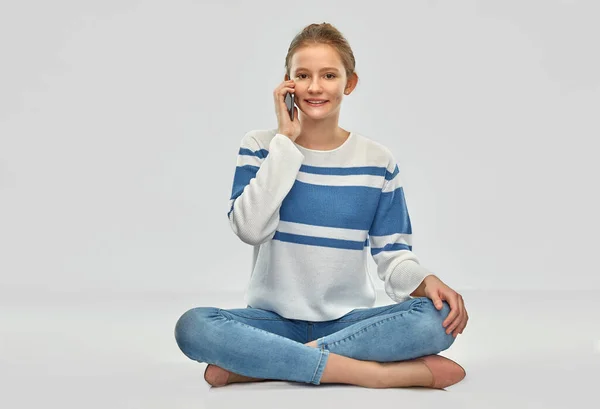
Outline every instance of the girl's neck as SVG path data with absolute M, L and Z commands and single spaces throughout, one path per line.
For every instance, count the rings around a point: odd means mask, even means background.
M 329 150 L 334 149 L 344 143 L 350 133 L 338 126 L 337 118 L 331 118 L 336 120 L 334 121 L 325 120 L 317 121 L 312 121 L 306 118 L 300 118 L 302 125 L 302 130 L 300 135 L 296 138 L 295 142 L 299 145 L 308 149 L 323 150 Z

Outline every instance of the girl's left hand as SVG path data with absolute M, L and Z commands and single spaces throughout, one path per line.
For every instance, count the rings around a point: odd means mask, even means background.
M 425 295 L 432 300 L 436 309 L 441 310 L 443 306 L 442 300 L 446 301 L 452 309 L 442 324 L 448 334 L 453 331 L 455 332 L 452 334 L 455 339 L 458 334 L 462 334 L 467 324 L 469 318 L 465 307 L 463 297 L 445 284 L 438 278 L 432 275 L 428 277 L 424 290 Z

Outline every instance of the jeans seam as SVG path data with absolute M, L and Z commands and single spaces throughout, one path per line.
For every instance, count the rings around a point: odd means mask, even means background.
M 275 318 L 266 318 L 254 317 L 250 317 L 243 315 L 237 314 L 228 310 L 224 310 L 228 313 L 236 316 L 241 318 L 250 319 L 262 320 L 281 321 L 286 321 L 286 319 L 284 318 L 279 318 L 281 319 Z M 219 309 L 219 313 L 223 310 L 225 309 Z
M 324 355 L 324 352 L 320 351 L 319 360 L 312 377 L 311 382 L 312 383 L 314 383 L 315 377 L 317 373 Z
M 222 309 L 218 309 L 218 314 L 226 320 L 237 325 L 240 325 L 251 329 L 257 331 L 271 335 L 288 340 L 293 341 L 295 340 L 283 336 L 276 333 L 270 332 L 260 328 L 254 327 L 245 323 L 230 319 L 230 318 L 225 315 L 221 313 Z
M 376 322 L 370 324 L 360 329 L 344 338 L 339 340 L 332 343 L 327 343 L 327 347 L 337 344 L 357 334 L 366 330 L 370 327 L 377 325 L 383 322 L 388 320 L 395 319 L 411 312 L 413 312 L 413 307 L 422 305 L 423 300 L 419 300 L 421 301 L 417 303 L 408 310 L 402 311 L 399 312 L 390 317 L 383 318 L 383 319 Z M 325 347 L 325 341 L 322 346 Z

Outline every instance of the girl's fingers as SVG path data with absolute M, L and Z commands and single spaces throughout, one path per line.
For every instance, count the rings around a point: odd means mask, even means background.
M 281 85 L 275 89 L 273 94 L 275 102 L 277 102 L 280 107 L 282 103 L 284 106 L 285 104 L 285 97 L 286 93 L 294 93 L 294 88 L 283 85 Z
M 455 337 L 460 333 L 461 333 L 464 328 L 466 325 L 466 311 L 462 297 L 459 296 L 458 299 L 461 311 L 460 316 L 456 321 L 456 326 L 453 335 Z
M 288 93 L 292 94 L 295 91 L 293 87 L 282 87 L 281 89 L 277 89 L 274 94 L 274 97 L 275 101 L 279 103 L 279 105 L 283 104 L 285 107 L 285 95 Z
M 291 120 L 286 102 L 286 94 L 295 94 L 295 82 L 291 80 L 281 82 L 274 90 L 273 94 L 275 106 L 275 111 L 278 123 L 278 128 L 281 129 L 282 127 L 287 128 L 291 126 L 290 121 L 295 121 L 299 124 L 298 114 L 298 110 L 294 108 L 294 119 Z
M 462 304 L 460 302 L 460 298 L 459 296 L 457 300 L 458 308 L 458 314 L 456 318 L 452 324 L 449 328 L 449 333 L 450 331 L 455 338 L 456 336 L 456 331 L 458 327 L 462 322 L 463 314 L 462 308 Z
M 280 96 L 285 95 L 286 92 L 290 92 L 290 89 L 293 93 L 295 88 L 293 84 L 287 84 L 283 83 L 278 86 L 274 91 L 274 95 L 277 99 Z
M 449 328 L 448 326 L 449 324 L 454 323 L 457 317 L 460 312 L 458 306 L 456 298 L 452 296 L 448 297 L 444 294 L 444 298 L 449 305 L 451 310 L 450 312 L 443 323 L 443 326 L 447 329 L 446 332 L 449 333 L 450 326 Z
M 450 299 L 446 301 L 450 304 L 451 310 L 446 320 L 449 324 L 446 329 L 446 333 L 449 334 L 453 331 L 460 322 L 461 318 L 462 311 L 460 307 L 458 294 L 454 294 L 453 296 L 449 297 Z
M 294 93 L 295 89 L 294 87 L 286 87 L 281 91 L 281 95 L 285 95 L 287 92 Z

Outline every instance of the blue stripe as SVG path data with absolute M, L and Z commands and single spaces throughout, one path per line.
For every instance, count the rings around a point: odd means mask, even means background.
M 235 199 L 242 194 L 244 187 L 249 184 L 251 179 L 255 178 L 258 171 L 260 167 L 249 165 L 236 167 L 232 189 L 232 193 L 230 199 Z
M 386 167 L 368 166 L 346 167 L 321 167 L 306 165 L 301 165 L 300 171 L 303 172 L 312 174 L 333 175 L 340 175 L 344 176 L 349 175 L 365 175 L 384 176 L 386 180 L 392 179 L 398 172 L 397 165 L 393 174 L 389 172 Z M 239 155 L 252 156 L 264 159 L 268 156 L 269 151 L 265 149 L 262 149 L 255 151 L 245 148 L 239 148 Z
M 389 173 L 385 167 L 366 166 L 348 167 L 320 167 L 305 165 L 301 165 L 300 171 L 305 173 L 327 175 L 338 175 L 342 176 L 353 175 L 368 175 L 383 176 L 387 173 Z
M 397 165 L 396 165 L 393 173 L 390 173 L 386 168 L 385 178 L 386 180 L 390 180 L 394 178 L 399 172 L 399 169 Z
M 407 245 L 403 243 L 393 243 L 385 245 L 383 248 L 371 248 L 371 254 L 374 256 L 379 253 L 383 251 L 388 251 L 407 250 L 411 250 L 412 252 L 412 246 Z
M 264 149 L 262 149 L 255 151 L 245 148 L 240 148 L 238 154 L 240 155 L 251 156 L 255 156 L 264 159 L 268 156 L 268 150 Z
M 280 207 L 280 220 L 311 225 L 362 230 L 369 230 L 382 189 L 363 186 L 322 186 L 296 181 Z
M 384 176 L 386 180 L 391 180 L 399 173 L 399 169 L 396 164 L 393 174 L 389 172 L 386 167 L 368 166 L 346 167 L 319 167 L 307 165 L 302 165 L 300 171 L 307 173 L 330 175 L 367 175 Z M 270 152 L 266 149 L 261 149 L 254 151 L 247 148 L 240 148 L 238 154 L 240 155 L 257 157 L 265 160 Z
M 393 191 L 382 193 L 377 210 L 369 234 L 373 236 L 382 236 L 400 233 L 412 234 L 412 229 L 409 215 L 406 204 L 403 187 L 399 187 Z
M 280 220 L 311 225 L 362 230 L 369 230 L 369 234 L 375 236 L 391 235 L 397 233 L 412 233 L 409 215 L 407 210 L 402 186 L 392 192 L 382 193 L 381 189 L 365 186 L 324 186 L 309 184 L 296 180 L 292 188 L 284 200 L 280 209 Z M 302 165 L 300 170 L 307 173 L 341 176 L 348 175 L 369 175 L 384 176 L 386 180 L 392 180 L 399 172 L 397 164 L 392 174 L 384 167 L 369 166 L 344 168 L 338 167 L 319 167 Z M 244 189 L 256 175 L 259 170 L 258 166 L 247 165 L 236 167 L 230 200 L 234 200 L 241 195 Z M 256 151 L 240 147 L 240 154 L 265 158 L 269 152 L 263 149 Z M 233 208 L 233 204 L 228 213 L 228 218 Z
M 317 237 L 300 235 L 276 231 L 273 240 L 279 240 L 285 242 L 308 245 L 353 250 L 362 250 L 368 245 L 368 238 L 365 242 Z

